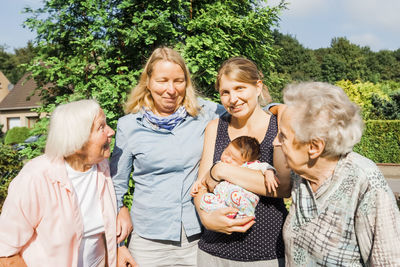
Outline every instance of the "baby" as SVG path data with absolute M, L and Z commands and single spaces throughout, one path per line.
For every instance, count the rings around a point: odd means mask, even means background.
M 200 208 L 208 212 L 225 207 L 233 207 L 239 210 L 237 214 L 228 215 L 231 218 L 241 218 L 247 216 L 255 216 L 255 208 L 260 198 L 255 194 L 246 190 L 239 186 L 226 181 L 221 181 L 215 188 L 213 193 L 207 193 L 203 195 L 200 204 Z M 270 164 L 259 162 L 258 160 L 260 153 L 260 145 L 256 138 L 245 136 L 240 136 L 235 139 L 226 147 L 221 156 L 221 161 L 232 165 L 245 167 L 261 171 L 262 173 L 270 169 L 275 170 Z M 200 187 L 206 186 L 204 181 L 197 180 L 192 187 L 191 194 L 194 197 L 198 192 Z M 271 188 L 275 189 L 277 186 L 277 182 L 268 176 L 265 181 L 267 188 Z

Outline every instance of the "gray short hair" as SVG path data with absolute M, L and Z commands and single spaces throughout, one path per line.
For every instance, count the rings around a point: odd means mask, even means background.
M 360 113 L 360 108 L 352 102 L 341 88 L 327 83 L 319 82 L 305 82 L 307 83 L 292 84 L 287 86 L 284 90 L 284 102 L 290 107 L 295 109 L 296 118 L 292 119 L 292 125 L 296 138 L 301 142 L 308 142 L 315 139 L 321 139 L 325 141 L 325 149 L 321 156 L 340 156 L 352 151 L 354 145 L 360 141 L 363 129 L 363 122 Z
M 81 149 L 88 140 L 90 135 L 93 122 L 95 118 L 101 109 L 98 103 L 94 100 L 80 100 L 65 104 L 61 104 L 54 110 L 51 116 L 49 130 L 45 150 L 45 154 L 52 159 L 56 158 L 65 157 L 74 154 L 77 150 Z

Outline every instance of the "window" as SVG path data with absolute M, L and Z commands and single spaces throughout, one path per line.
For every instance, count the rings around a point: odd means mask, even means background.
M 21 122 L 19 117 L 9 117 L 11 118 L 7 118 L 7 130 L 8 130 L 15 127 L 21 127 Z
M 26 117 L 26 122 L 27 122 L 26 124 L 28 128 L 32 128 L 36 122 L 37 122 L 39 118 L 37 117 Z

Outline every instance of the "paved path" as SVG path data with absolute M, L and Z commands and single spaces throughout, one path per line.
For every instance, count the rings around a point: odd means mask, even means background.
M 378 166 L 382 172 L 388 182 L 389 185 L 396 196 L 398 199 L 400 196 L 400 164 L 378 164 Z

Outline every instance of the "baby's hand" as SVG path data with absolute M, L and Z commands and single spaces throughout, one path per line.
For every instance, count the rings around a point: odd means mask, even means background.
M 203 187 L 204 187 L 204 186 L 200 180 L 196 180 L 192 186 L 191 191 L 190 193 L 192 197 L 195 197 L 198 193 L 200 188 Z
M 279 185 L 279 180 L 275 175 L 274 171 L 272 170 L 267 170 L 264 172 L 264 176 L 265 184 L 268 194 L 269 193 L 273 192 L 273 196 L 275 197 L 277 196 L 276 189 Z

